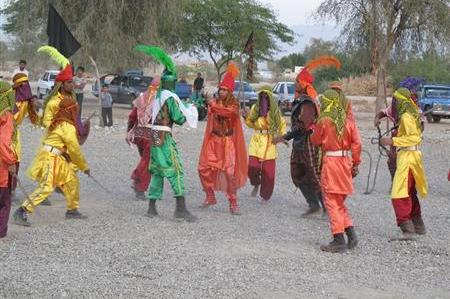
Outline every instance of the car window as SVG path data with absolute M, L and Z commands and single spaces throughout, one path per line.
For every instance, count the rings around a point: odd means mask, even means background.
M 42 78 L 43 81 L 47 81 L 48 77 L 48 73 L 44 73 L 43 77 Z
M 248 83 L 244 83 L 244 91 L 247 92 L 252 92 L 254 91 L 252 87 Z
M 294 84 L 287 84 L 288 94 L 294 94 L 295 92 L 295 88 Z
M 118 75 L 117 77 L 113 77 L 115 78 L 110 82 L 110 85 L 119 85 L 120 83 L 120 78 Z
M 446 88 L 429 88 L 425 90 L 425 95 L 426 97 L 441 98 L 449 98 L 450 96 L 450 89 Z
M 149 86 L 152 80 L 152 77 L 144 76 L 135 76 L 130 78 L 130 86 L 134 86 L 139 87 L 137 86 L 143 87 L 145 87 Z
M 52 73 L 51 72 L 49 81 L 54 81 L 56 77 L 57 74 Z

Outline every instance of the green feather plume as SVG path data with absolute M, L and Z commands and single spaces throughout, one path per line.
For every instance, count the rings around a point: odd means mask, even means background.
M 166 69 L 170 72 L 176 75 L 176 71 L 174 63 L 172 59 L 167 54 L 164 50 L 158 47 L 154 46 L 149 46 L 141 44 L 134 47 L 134 50 L 139 51 L 143 53 L 152 57 L 160 63 L 165 66 Z
M 48 46 L 41 46 L 37 51 L 40 53 L 44 53 L 48 55 L 51 59 L 64 69 L 68 64 L 70 64 L 69 60 L 65 57 L 55 48 L 47 45 Z

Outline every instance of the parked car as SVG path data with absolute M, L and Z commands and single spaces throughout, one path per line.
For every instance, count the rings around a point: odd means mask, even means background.
M 240 96 L 241 81 L 235 81 L 235 85 L 233 93 L 234 96 L 244 102 L 245 106 L 251 107 L 257 100 L 257 94 L 253 88 L 249 83 L 245 82 L 243 82 L 241 94 Z
M 54 85 L 54 82 L 56 77 L 59 72 L 58 70 L 48 70 L 44 72 L 44 74 L 39 78 L 38 82 L 37 93 L 39 99 L 41 99 L 50 93 Z
M 293 82 L 277 82 L 273 88 L 273 92 L 277 98 L 281 111 L 285 114 L 286 112 L 290 112 L 292 108 L 292 104 L 294 100 L 295 96 L 295 83 Z
M 420 94 L 419 105 L 423 112 L 427 112 L 426 115 L 427 120 L 429 123 L 438 122 L 443 118 L 450 118 L 450 85 L 432 84 L 427 84 L 422 86 L 421 92 Z
M 192 85 L 187 83 L 176 83 L 175 92 L 181 100 L 182 99 L 187 99 L 191 97 L 192 93 Z
M 105 84 L 109 84 L 109 92 L 113 99 L 113 103 L 128 104 L 131 108 L 133 100 L 142 92 L 145 92 L 150 84 L 153 78 L 148 76 L 136 75 L 128 75 L 108 74 L 100 78 L 101 85 Z M 92 91 L 93 95 L 97 97 L 99 89 L 97 82 L 92 85 Z

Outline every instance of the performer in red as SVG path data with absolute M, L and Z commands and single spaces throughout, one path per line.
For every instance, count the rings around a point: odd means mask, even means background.
M 358 167 L 360 163 L 361 147 L 360 135 L 353 118 L 347 115 L 348 111 L 344 106 L 337 92 L 333 90 L 327 90 L 320 98 L 321 107 L 320 116 L 315 126 L 313 126 L 313 133 L 311 136 L 311 142 L 317 146 L 321 146 L 323 153 L 323 161 L 321 175 L 321 184 L 324 201 L 328 214 L 332 233 L 333 235 L 333 240 L 330 244 L 320 246 L 321 250 L 329 252 L 343 252 L 348 248 L 354 248 L 358 242 L 351 218 L 345 205 L 345 200 L 347 196 L 353 192 L 353 186 L 352 177 L 356 176 L 358 172 Z M 344 233 L 346 233 L 348 240 L 348 244 L 345 243 Z
M 127 143 L 136 145 L 140 156 L 140 160 L 137 166 L 133 171 L 131 177 L 133 183 L 132 187 L 135 191 L 136 197 L 140 199 L 145 199 L 145 193 L 147 190 L 151 179 L 151 175 L 149 171 L 149 163 L 151 159 L 151 144 L 150 140 L 151 136 L 151 127 L 152 105 L 161 80 L 157 76 L 152 82 L 147 91 L 139 96 L 133 103 L 133 108 L 128 119 L 128 126 Z
M 11 206 L 12 179 L 16 172 L 16 168 L 17 156 L 13 149 L 14 125 L 14 120 L 12 112 L 14 105 L 14 91 L 11 86 L 11 85 L 4 81 L 0 81 L 0 239 L 7 236 L 8 223 Z
M 246 147 L 241 124 L 239 109 L 239 101 L 233 96 L 234 84 L 234 79 L 239 72 L 235 64 L 231 62 L 228 67 L 223 80 L 219 86 L 219 93 L 217 99 L 209 98 L 208 103 L 209 107 L 208 112 L 208 119 L 203 143 L 200 156 L 198 169 L 201 182 L 206 195 L 203 207 L 207 207 L 216 204 L 215 190 L 226 192 L 230 205 L 230 212 L 236 215 L 240 214 L 236 193 L 238 189 L 246 183 L 247 177 L 248 165 Z

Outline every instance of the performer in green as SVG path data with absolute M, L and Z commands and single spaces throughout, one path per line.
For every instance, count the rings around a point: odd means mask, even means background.
M 183 219 L 189 222 L 194 222 L 197 218 L 187 210 L 185 203 L 184 168 L 179 155 L 177 147 L 172 135 L 172 128 L 173 124 L 182 125 L 187 121 L 190 127 L 196 128 L 198 119 L 197 109 L 191 105 L 185 106 L 174 92 L 177 79 L 175 67 L 171 58 L 161 49 L 157 47 L 138 45 L 134 49 L 149 55 L 165 66 L 161 79 L 160 88 L 151 107 L 151 112 L 152 117 L 151 122 L 151 160 L 149 165 L 149 169 L 152 178 L 148 192 L 149 206 L 147 214 L 150 218 L 158 215 L 156 207 L 156 201 L 162 199 L 164 178 L 167 178 L 172 188 L 176 202 L 176 207 L 174 215 L 175 219 Z

